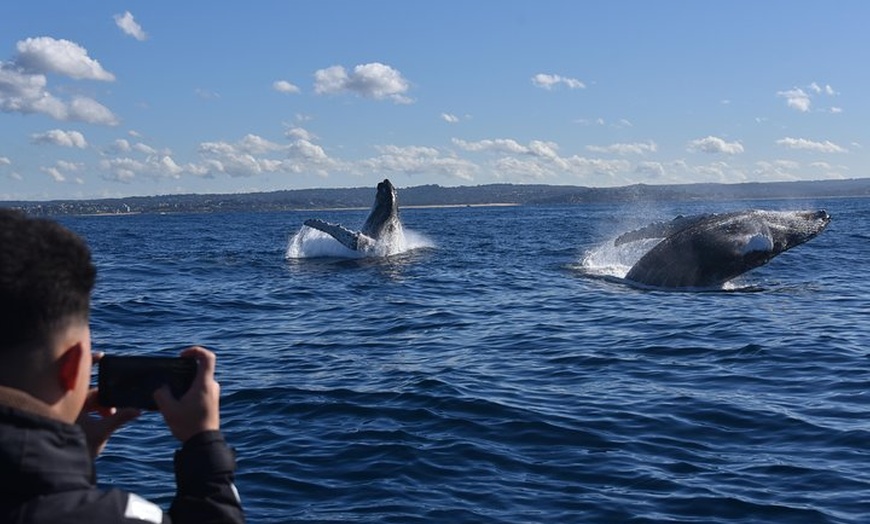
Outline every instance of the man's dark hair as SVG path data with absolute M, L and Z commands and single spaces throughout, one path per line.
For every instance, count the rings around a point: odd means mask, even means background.
M 90 250 L 84 240 L 56 222 L 46 219 L 32 218 L 18 211 L 0 208 L 0 357 L 7 359 L 28 358 L 23 353 L 32 353 L 34 349 L 47 348 L 61 329 L 73 321 L 87 321 L 89 317 L 90 297 L 96 278 L 96 270 L 91 260 Z

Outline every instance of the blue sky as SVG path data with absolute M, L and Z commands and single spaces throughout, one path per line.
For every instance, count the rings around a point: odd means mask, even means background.
M 868 62 L 870 2 L 751 1 L 713 2 L 665 1 L 336 1 L 170 2 L 166 1 L 34 0 L 0 5 L 0 200 L 36 200 L 186 193 L 229 193 L 299 188 L 372 186 L 387 176 L 400 188 L 424 184 L 451 186 L 510 182 L 593 186 L 859 178 L 869 176 L 870 82 Z

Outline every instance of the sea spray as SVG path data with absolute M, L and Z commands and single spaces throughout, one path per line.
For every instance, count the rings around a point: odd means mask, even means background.
M 585 252 L 580 264 L 583 271 L 594 276 L 624 278 L 632 266 L 661 239 L 649 239 L 627 243 L 618 246 L 614 245 L 613 238 L 602 243 Z
M 387 241 L 377 241 L 370 249 L 363 251 L 355 251 L 346 247 L 326 233 L 303 225 L 289 240 L 285 255 L 285 259 L 324 258 L 345 258 L 349 259 L 392 256 L 423 248 L 434 247 L 434 243 L 423 234 L 403 228 L 398 234 L 394 235 Z

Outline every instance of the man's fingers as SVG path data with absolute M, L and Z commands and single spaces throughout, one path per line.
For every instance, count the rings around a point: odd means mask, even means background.
M 200 386 L 214 379 L 215 365 L 216 358 L 214 353 L 200 346 L 193 346 L 182 351 L 181 356 L 186 357 L 191 357 L 196 359 L 198 363 L 198 371 L 196 379 Z
M 158 407 L 158 410 L 162 411 L 164 406 L 167 405 L 168 402 L 175 401 L 175 399 L 168 384 L 163 384 L 162 386 L 153 392 L 153 398 Z

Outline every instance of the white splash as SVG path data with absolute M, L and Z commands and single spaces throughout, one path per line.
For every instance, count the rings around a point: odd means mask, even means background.
M 285 255 L 285 259 L 322 258 L 342 258 L 353 259 L 387 257 L 397 255 L 421 248 L 434 247 L 434 243 L 422 234 L 403 228 L 389 238 L 376 241 L 366 249 L 357 251 L 348 248 L 326 233 L 310 227 L 302 226 L 289 240 Z
M 618 246 L 614 246 L 614 239 L 610 239 L 586 252 L 581 261 L 581 266 L 584 272 L 595 276 L 606 277 L 624 278 L 633 265 L 654 246 L 662 239 L 646 239 L 625 243 Z

